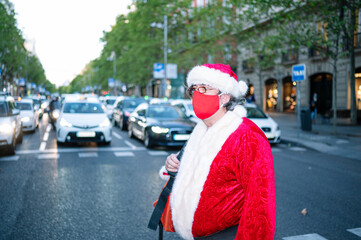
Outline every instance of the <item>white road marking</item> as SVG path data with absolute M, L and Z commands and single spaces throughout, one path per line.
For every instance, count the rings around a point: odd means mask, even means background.
M 53 127 L 49 124 L 47 127 L 46 132 L 50 132 L 52 128 Z
M 47 132 L 45 132 L 43 139 L 43 141 L 47 141 L 49 136 L 49 133 Z
M 134 153 L 130 152 L 114 152 L 114 155 L 117 157 L 134 157 Z
M 272 150 L 271 148 L 272 152 L 282 152 L 282 150 L 277 148 L 272 148 Z
M 148 151 L 148 154 L 152 156 L 161 156 L 168 155 L 168 152 L 162 151 Z
M 17 155 L 13 155 L 15 156 L 0 157 L 0 161 L 19 161 L 17 160 L 21 157 Z
M 327 240 L 327 239 L 319 235 L 319 234 L 314 233 L 312 234 L 301 235 L 295 236 L 281 238 L 284 240 Z
M 307 151 L 307 149 L 306 148 L 298 147 L 290 147 L 289 150 L 296 151 Z
M 127 145 L 133 149 L 136 149 L 137 147 L 128 141 L 124 141 L 126 145 Z
M 353 229 L 347 229 L 347 231 L 352 233 L 360 237 L 361 237 L 361 228 L 355 228 Z
M 87 153 L 80 153 L 77 155 L 81 158 L 94 157 L 98 157 L 98 154 L 95 152 L 91 152 Z
M 38 155 L 38 159 L 57 159 L 59 158 L 59 154 L 40 154 L 42 155 Z
M 336 142 L 336 144 L 346 144 L 350 142 L 347 140 L 342 139 L 338 139 Z
M 39 149 L 39 151 L 44 151 L 46 148 L 46 142 L 41 142 Z
M 141 151 L 148 150 L 144 147 L 138 147 L 134 148 L 124 147 L 118 147 L 100 148 L 92 147 L 88 148 L 82 147 L 84 148 L 79 147 L 81 148 L 63 148 L 57 149 L 59 148 L 45 149 L 44 151 L 36 150 L 24 150 L 16 151 L 17 154 L 28 154 L 47 153 L 63 153 L 82 152 L 89 152 L 93 151 L 102 152 L 123 151 Z
M 113 131 L 114 138 L 115 137 L 119 139 L 122 139 L 122 137 L 117 133 Z

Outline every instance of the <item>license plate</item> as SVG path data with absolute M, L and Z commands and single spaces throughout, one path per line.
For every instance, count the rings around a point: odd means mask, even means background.
M 96 135 L 96 133 L 91 131 L 84 131 L 82 132 L 77 132 L 77 137 L 95 137 Z
M 190 135 L 191 134 L 175 134 L 173 137 L 174 140 L 177 141 L 184 141 L 189 139 Z

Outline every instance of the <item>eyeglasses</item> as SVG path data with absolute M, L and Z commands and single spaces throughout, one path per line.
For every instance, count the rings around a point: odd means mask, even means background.
M 195 85 L 191 85 L 188 89 L 189 90 L 187 90 L 190 97 L 192 97 L 194 93 L 194 91 L 198 91 L 198 92 L 203 94 L 207 92 L 207 91 L 216 90 L 217 90 L 217 89 L 207 86 L 204 85 L 200 86 Z

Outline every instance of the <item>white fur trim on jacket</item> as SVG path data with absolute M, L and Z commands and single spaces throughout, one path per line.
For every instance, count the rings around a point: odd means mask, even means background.
M 187 85 L 190 86 L 194 84 L 205 84 L 213 87 L 220 90 L 221 92 L 228 93 L 236 97 L 239 97 L 245 95 L 248 89 L 247 84 L 243 81 L 239 81 L 239 82 L 228 74 L 224 73 L 219 70 L 214 69 L 204 66 L 196 66 L 188 73 L 187 80 Z
M 159 171 L 159 175 L 162 180 L 167 180 L 165 181 L 169 180 L 170 176 L 169 175 L 165 175 L 164 173 L 168 173 L 168 172 L 165 167 L 165 165 L 163 166 L 162 167 Z
M 242 117 L 246 117 L 246 111 L 243 106 L 236 106 L 234 111 L 229 111 L 209 129 L 202 120 L 197 124 L 187 144 L 179 167 L 177 176 L 174 183 L 170 199 L 173 224 L 176 232 L 186 239 L 193 239 L 192 228 L 194 217 L 200 198 L 203 187 L 206 180 L 212 163 L 225 142 L 228 138 L 239 126 L 242 122 Z

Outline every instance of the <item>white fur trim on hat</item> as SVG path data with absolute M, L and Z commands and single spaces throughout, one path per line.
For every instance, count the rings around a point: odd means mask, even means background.
M 188 73 L 187 80 L 187 85 L 190 86 L 196 84 L 205 84 L 220 90 L 221 92 L 228 93 L 236 97 L 239 97 L 245 95 L 248 89 L 247 84 L 243 81 L 238 82 L 236 79 L 228 74 L 216 69 L 210 68 L 206 66 L 196 66 Z

